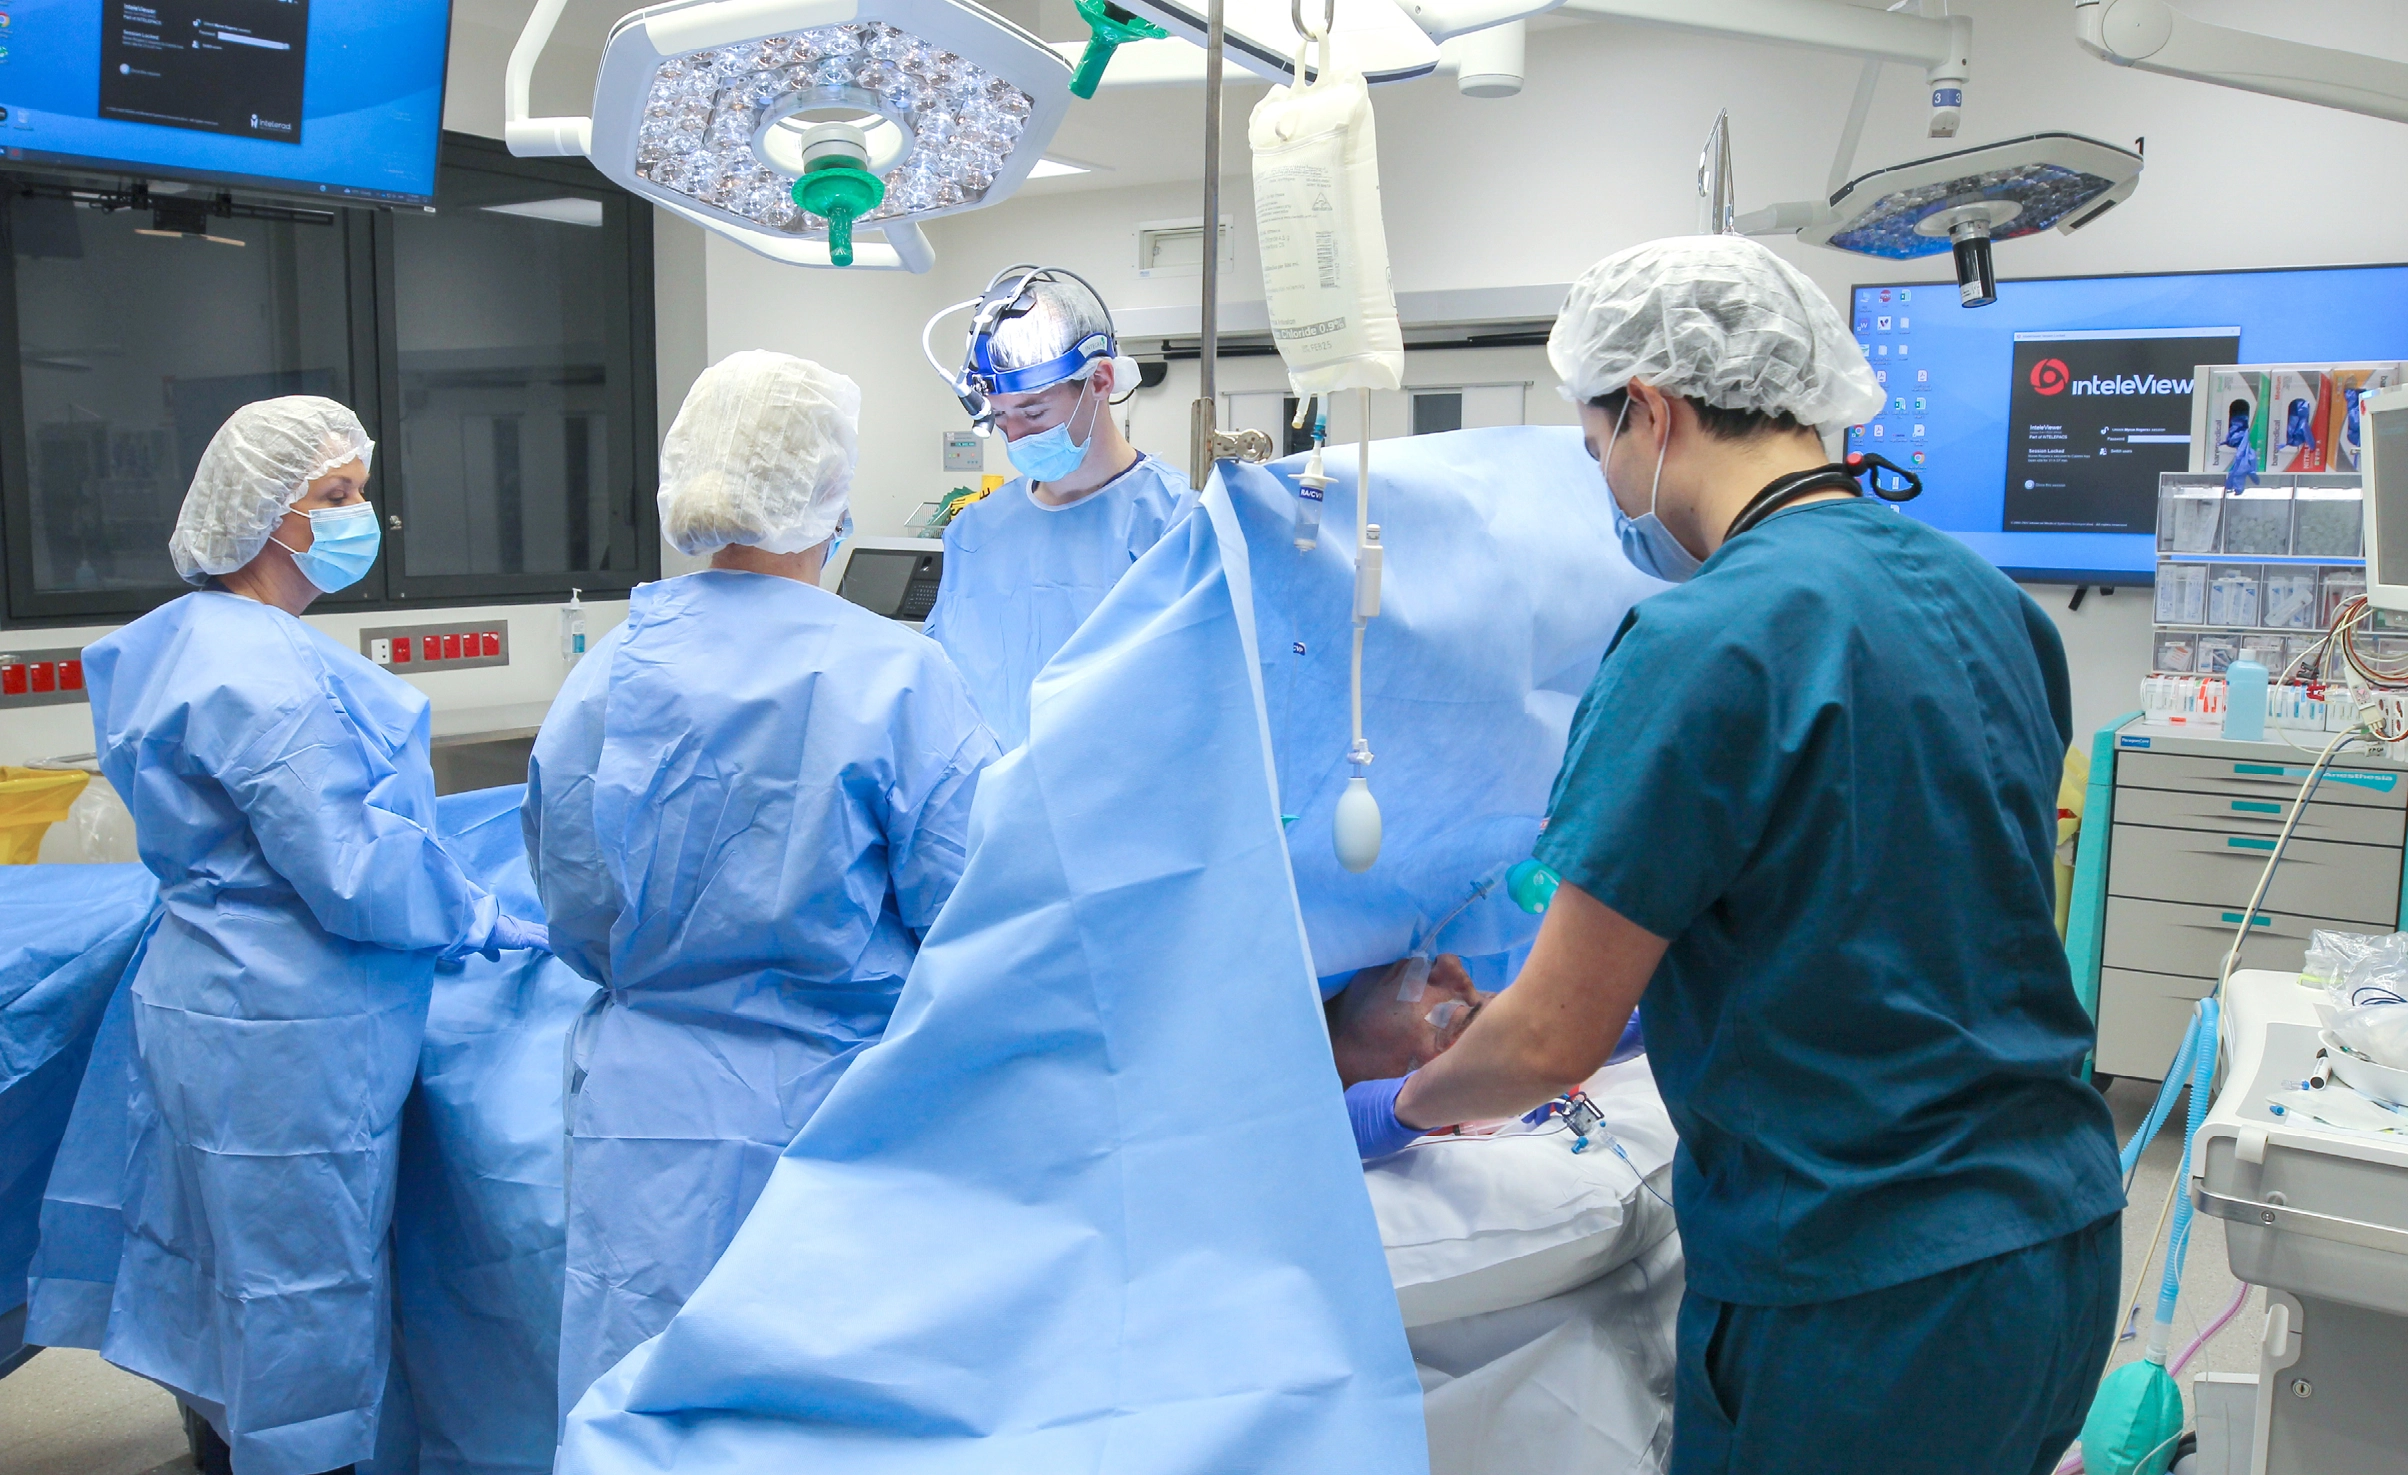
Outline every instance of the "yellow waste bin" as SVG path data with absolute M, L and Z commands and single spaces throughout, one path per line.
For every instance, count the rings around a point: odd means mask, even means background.
M 52 824 L 66 817 L 70 807 L 86 787 L 90 776 L 82 771 L 0 766 L 0 864 L 30 864 L 36 860 L 45 834 Z

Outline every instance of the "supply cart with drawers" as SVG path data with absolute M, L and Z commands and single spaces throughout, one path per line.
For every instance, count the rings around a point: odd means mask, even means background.
M 2283 741 L 2245 742 L 2145 728 L 2135 713 L 2100 730 L 2095 742 L 2066 941 L 2074 979 L 2096 1021 L 2095 1072 L 2160 1079 L 2178 1047 L 2194 1003 L 2211 989 L 2275 842 L 2325 737 L 2302 734 L 2299 748 Z M 2252 913 L 2239 967 L 2297 972 L 2313 929 L 2384 935 L 2400 929 L 2404 843 L 2408 843 L 2408 764 L 2345 749 L 2310 798 L 2263 904 Z

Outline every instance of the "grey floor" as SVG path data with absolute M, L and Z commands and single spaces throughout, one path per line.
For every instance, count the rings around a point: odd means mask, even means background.
M 113 1368 L 88 1351 L 53 1348 L 0 1381 L 0 1471 L 21 1475 L 178 1475 L 192 1470 L 173 1399 L 153 1384 Z M 2193 1229 L 2176 1326 L 2175 1352 L 2227 1303 L 2236 1285 L 2226 1263 L 2221 1222 L 2202 1217 Z M 2180 1158 L 2180 1107 L 2142 1161 L 2125 1221 L 2125 1303 Z M 2253 1291 L 2243 1310 L 2185 1371 L 2181 1381 L 2188 1404 L 2192 1376 L 2202 1371 L 2252 1372 L 2256 1365 L 2256 1335 L 2263 1322 L 2263 1292 Z M 2118 1081 L 2107 1092 L 2121 1138 L 2136 1129 L 2154 1096 L 2154 1082 Z M 2152 1261 L 2142 1300 L 2140 1332 L 2116 1346 L 2112 1361 L 2119 1364 L 2142 1356 L 2163 1262 Z
M 10 1475 L 188 1475 L 193 1469 L 174 1398 L 154 1384 L 110 1366 L 93 1353 L 75 1348 L 44 1350 L 0 1383 L 0 1470 Z

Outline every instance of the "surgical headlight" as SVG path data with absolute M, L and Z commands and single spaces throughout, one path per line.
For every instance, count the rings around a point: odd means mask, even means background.
M 1064 268 L 1023 264 L 1011 266 L 998 273 L 981 296 L 948 306 L 931 317 L 922 330 L 923 354 L 960 400 L 978 435 L 990 433 L 996 412 L 992 395 L 1026 393 L 1089 376 L 1096 361 L 1120 359 L 1116 338 L 1110 331 L 1085 333 L 1059 353 L 1037 363 L 1009 368 L 995 365 L 993 339 L 999 326 L 1032 310 L 1038 303 L 1031 286 L 1041 282 L 1065 281 L 1078 283 L 1101 305 L 1102 298 L 1084 278 Z M 932 336 L 939 321 L 968 309 L 973 314 L 959 368 L 950 369 L 933 353 Z M 1125 360 L 1123 398 L 1139 386 L 1134 363 Z
M 562 0 L 540 0 L 511 62 L 507 136 L 514 153 L 583 153 L 613 182 L 778 260 L 805 265 L 842 265 L 849 226 L 881 230 L 887 243 L 862 250 L 863 263 L 926 271 L 934 257 L 916 221 L 1000 202 L 1022 183 L 1068 107 L 1069 65 L 1038 38 L 967 0 L 867 0 L 835 12 L 810 0 L 674 0 L 629 14 L 611 29 L 597 80 L 592 119 L 524 119 L 525 83 Z M 860 158 L 845 165 L 876 182 L 807 180 L 829 125 L 842 125 L 858 139 Z M 813 24 L 840 12 L 843 24 Z
M 1819 218 L 1798 229 L 1799 240 L 1886 259 L 1907 259 L 1953 251 L 1963 305 L 1980 307 L 1996 299 L 1990 244 L 2054 228 L 2069 233 L 2091 222 L 2134 192 L 2143 161 L 2139 154 L 2077 135 L 2045 133 L 1937 156 L 1865 174 L 1833 193 Z

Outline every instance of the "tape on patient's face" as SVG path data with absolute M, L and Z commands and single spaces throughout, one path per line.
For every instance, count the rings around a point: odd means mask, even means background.
M 1454 1023 L 1458 1016 L 1471 1007 L 1467 1002 L 1457 999 L 1449 999 L 1440 1003 L 1425 1016 L 1425 1021 L 1442 1033 Z
M 1400 971 L 1396 997 L 1400 1002 L 1411 1003 L 1418 1002 L 1425 992 L 1432 964 L 1431 958 L 1424 955 L 1415 955 L 1405 960 Z

